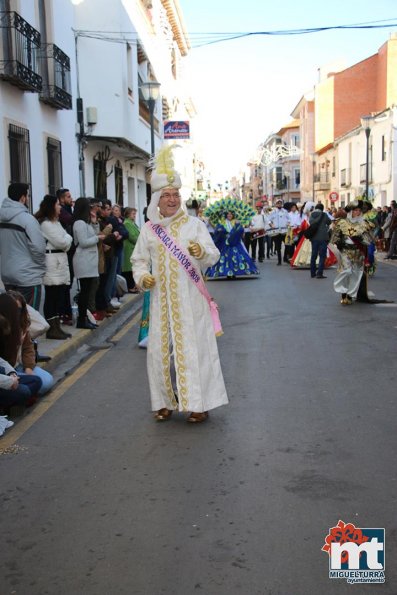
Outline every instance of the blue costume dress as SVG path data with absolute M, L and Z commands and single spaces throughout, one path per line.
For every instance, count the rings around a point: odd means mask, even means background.
M 240 223 L 235 224 L 229 220 L 225 220 L 222 224 L 217 225 L 213 234 L 213 240 L 220 253 L 220 257 L 217 263 L 213 266 L 208 268 L 205 274 L 209 280 L 214 279 L 241 277 L 258 276 L 259 272 L 246 250 L 242 241 L 244 230 Z

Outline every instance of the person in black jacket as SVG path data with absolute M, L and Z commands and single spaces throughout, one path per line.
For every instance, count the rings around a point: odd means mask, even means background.
M 324 206 L 322 203 L 318 203 L 310 216 L 309 222 L 310 226 L 314 224 L 318 226 L 314 235 L 311 239 L 312 250 L 310 266 L 311 273 L 311 277 L 314 278 L 322 279 L 326 278 L 323 273 L 327 252 L 327 247 L 329 239 L 329 228 L 331 221 L 327 213 L 324 213 Z M 317 258 L 319 258 L 318 267 L 317 264 Z

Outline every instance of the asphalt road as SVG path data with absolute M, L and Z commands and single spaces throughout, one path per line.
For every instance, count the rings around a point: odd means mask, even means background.
M 136 326 L 107 351 L 99 351 L 68 383 L 44 414 L 19 439 L 16 445 L 0 457 L 1 489 L 1 595 L 312 595 L 397 593 L 397 496 L 396 369 L 397 305 L 378 306 L 357 304 L 343 308 L 332 288 L 333 270 L 326 280 L 310 279 L 308 271 L 294 271 L 271 260 L 261 265 L 261 279 L 211 282 L 209 289 L 219 303 L 225 333 L 218 343 L 231 405 L 215 410 L 207 423 L 191 427 L 180 414 L 164 424 L 155 423 L 150 412 L 144 352 L 136 347 Z M 344 580 L 328 578 L 328 555 L 321 551 L 327 533 L 340 519 L 360 527 L 386 528 L 386 584 L 349 586 Z M 370 286 L 377 296 L 397 300 L 397 268 L 381 264 Z

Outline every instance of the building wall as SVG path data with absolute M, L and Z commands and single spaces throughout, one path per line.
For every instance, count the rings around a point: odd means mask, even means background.
M 376 110 L 377 102 L 377 93 L 378 57 L 377 54 L 368 58 L 341 72 L 334 75 L 334 138 L 337 138 L 360 124 L 360 120 L 361 116 L 366 115 Z
M 397 33 L 391 35 L 391 39 L 387 42 L 387 71 L 386 92 L 386 101 L 383 107 L 384 108 L 397 104 Z
M 334 140 L 334 77 L 331 77 L 317 84 L 315 88 L 315 149 L 316 151 L 326 146 Z
M 39 99 L 39 94 L 24 91 L 4 80 L 0 80 L 0 197 L 6 196 L 10 178 L 10 164 L 8 134 L 8 127 L 10 123 L 29 130 L 32 184 L 32 209 L 36 210 L 42 198 L 48 191 L 48 173 L 46 143 L 48 135 L 62 142 L 63 185 L 69 187 L 74 195 L 78 192 L 78 157 L 75 130 L 76 115 L 74 110 L 59 110 L 43 103 Z M 49 5 L 47 17 L 49 21 L 47 42 L 56 44 L 70 58 L 73 106 L 76 98 L 74 37 L 72 32 L 73 22 L 73 7 L 69 0 L 53 0 Z M 11 5 L 12 9 L 17 11 L 30 25 L 40 31 L 36 1 L 25 0 Z
M 93 106 L 97 108 L 98 120 L 90 132 L 96 136 L 107 136 L 124 138 L 150 154 L 150 126 L 139 115 L 137 43 L 138 34 L 126 11 L 119 1 L 111 2 L 104 0 L 86 0 L 75 8 L 76 27 L 81 30 L 94 30 L 101 31 L 100 39 L 94 39 L 80 35 L 77 43 L 79 88 L 85 107 Z M 127 53 L 128 43 L 131 48 L 132 70 L 131 77 L 133 96 L 128 95 Z M 122 30 L 126 42 L 120 42 L 120 35 L 114 36 L 111 32 Z M 161 121 L 160 100 L 155 114 Z M 160 136 L 157 132 L 154 139 L 159 143 Z
M 396 108 L 385 111 L 375 119 L 369 138 L 369 196 L 375 206 L 389 205 L 395 194 L 395 150 L 396 132 L 393 123 L 396 118 Z M 365 132 L 360 126 L 336 141 L 336 149 L 339 163 L 337 173 L 340 190 L 341 200 L 346 203 L 364 194 L 365 189 L 365 181 L 361 172 L 365 172 L 366 154 L 366 137 Z M 341 186 L 340 172 L 346 168 L 349 172 L 349 183 L 345 187 Z M 385 149 L 382 154 L 382 145 Z

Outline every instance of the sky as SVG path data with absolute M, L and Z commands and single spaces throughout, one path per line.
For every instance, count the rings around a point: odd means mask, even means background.
M 185 62 L 185 74 L 198 115 L 194 127 L 196 139 L 201 147 L 203 159 L 214 183 L 222 183 L 238 174 L 255 154 L 258 145 L 292 119 L 291 113 L 305 92 L 311 91 L 318 79 L 318 68 L 337 61 L 348 67 L 376 53 L 393 32 L 397 33 L 397 0 L 378 0 L 370 2 L 359 0 L 337 0 L 327 5 L 316 0 L 284 0 L 280 2 L 265 0 L 248 0 L 234 5 L 228 0 L 178 0 L 192 48 Z M 259 35 L 219 42 L 198 47 L 204 40 L 202 33 L 280 31 L 366 23 L 387 24 L 396 26 L 380 29 L 333 30 L 300 35 Z

